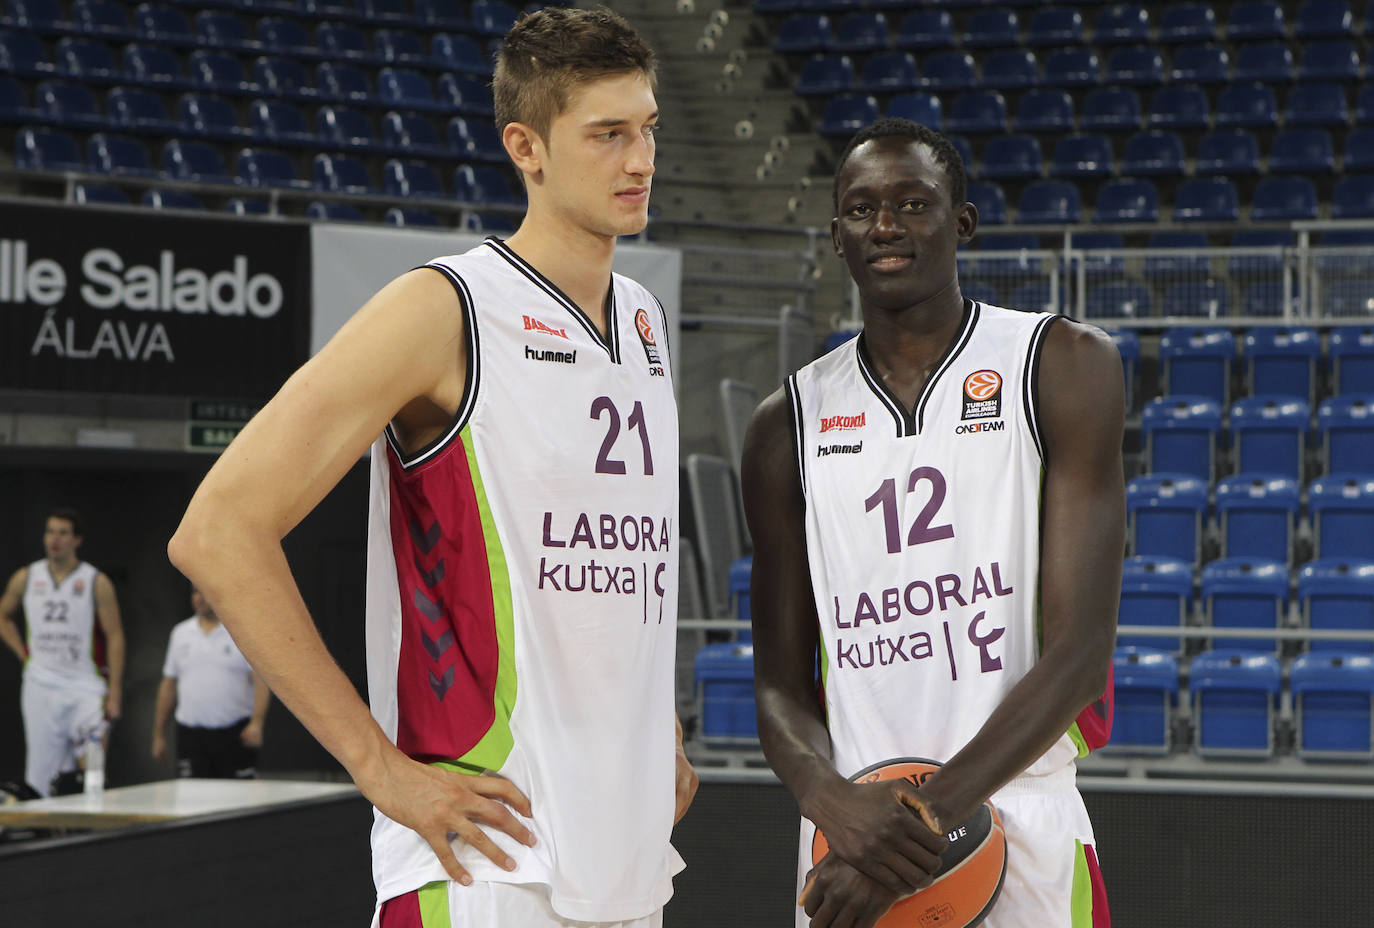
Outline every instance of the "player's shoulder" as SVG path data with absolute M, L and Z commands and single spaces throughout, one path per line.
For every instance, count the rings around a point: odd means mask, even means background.
M 1091 368 L 1109 363 L 1120 365 L 1119 351 L 1109 333 L 1095 325 L 1078 321 L 1065 316 L 1057 316 L 1048 330 L 1045 340 L 1044 352 L 1047 358 L 1073 366 L 1084 365 Z

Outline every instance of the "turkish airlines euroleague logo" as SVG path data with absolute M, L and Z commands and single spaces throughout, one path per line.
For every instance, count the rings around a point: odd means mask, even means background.
M 990 370 L 982 370 L 971 374 L 965 380 L 963 386 L 963 411 L 961 416 L 962 420 L 993 418 L 998 418 L 1001 414 L 1001 400 L 1002 378 L 997 372 Z
M 656 344 L 656 338 L 647 313 L 643 307 L 636 310 L 635 321 L 635 326 L 645 352 L 650 368 L 651 375 L 662 376 L 661 360 Z

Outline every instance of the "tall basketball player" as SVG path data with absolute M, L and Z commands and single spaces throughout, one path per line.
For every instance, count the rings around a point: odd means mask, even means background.
M 797 799 L 803 816 L 799 926 L 871 926 L 895 900 L 928 884 L 944 842 L 898 796 L 943 827 L 963 821 L 990 796 L 1006 825 L 1008 869 L 1002 894 L 985 923 L 992 928 L 1098 928 L 1109 923 L 1090 822 L 1075 786 L 1075 758 L 1105 741 L 1110 727 L 1110 666 L 1124 537 L 1122 370 L 1113 344 L 1101 331 L 1053 315 L 1012 311 L 963 298 L 957 276 L 956 247 L 971 240 L 978 224 L 958 153 L 941 135 L 904 120 L 884 120 L 860 132 L 839 159 L 832 241 L 858 286 L 865 329 L 860 336 L 802 369 L 760 407 L 748 433 L 743 461 L 745 504 L 755 547 L 752 597 L 760 736 L 769 762 Z M 927 757 L 944 765 L 921 786 L 853 785 L 846 778 L 874 762 L 901 757 Z M 811 836 L 819 825 L 834 851 L 809 874 Z
M 612 12 L 554 8 L 521 18 L 504 40 L 494 82 L 498 126 L 528 191 L 529 209 L 517 233 L 405 273 L 378 293 L 277 395 L 224 453 L 196 494 L 169 548 L 174 562 L 204 591 L 250 662 L 376 805 L 373 856 L 380 926 L 657 925 L 681 863 L 668 838 L 697 781 L 675 738 L 673 671 L 677 585 L 677 419 L 662 307 L 649 291 L 611 271 L 616 237 L 644 229 L 654 160 L 657 117 L 653 52 L 626 22 Z M 370 446 L 372 467 L 367 606 L 370 714 L 325 650 L 287 567 L 280 541 Z
M 24 664 L 21 692 L 21 708 L 26 740 L 26 781 L 42 796 L 50 795 L 56 777 L 85 765 L 84 749 L 93 734 L 108 739 L 108 723 L 121 715 L 125 642 L 115 588 L 107 576 L 77 557 L 85 532 L 80 515 L 69 508 L 54 509 L 46 520 L 43 538 L 45 557 L 15 571 L 0 599 L 0 637 Z M 22 607 L 27 632 L 21 637 L 15 620 Z

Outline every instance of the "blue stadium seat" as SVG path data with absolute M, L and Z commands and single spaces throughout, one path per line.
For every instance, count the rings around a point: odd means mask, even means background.
M 1323 457 L 1326 470 L 1330 473 L 1341 472 L 1371 472 L 1370 462 L 1374 460 L 1374 395 L 1359 393 L 1342 393 L 1324 400 L 1318 407 L 1317 422 L 1322 441 Z
M 1229 54 L 1221 46 L 1210 44 L 1180 47 L 1174 54 L 1169 74 L 1171 82 L 1203 85 L 1212 84 L 1228 84 L 1231 78 Z
M 124 5 L 113 0 L 75 0 L 71 7 L 70 21 L 74 30 L 82 34 L 114 41 L 127 42 L 133 41 L 137 34 L 130 23 Z
M 917 50 L 946 49 L 955 45 L 951 13 L 945 10 L 916 10 L 904 16 L 899 26 L 894 42 L 895 48 Z
M 337 22 L 326 21 L 318 24 L 314 31 L 314 43 L 320 54 L 331 59 L 351 61 L 357 63 L 378 64 L 382 63 L 379 56 L 374 55 L 368 43 L 366 34 L 359 27 Z
M 155 209 L 202 210 L 203 205 L 198 198 L 187 192 L 179 190 L 169 190 L 165 191 L 153 189 L 145 192 L 142 198 L 142 204 Z
M 13 77 L 0 75 L 0 124 L 21 125 L 35 120 L 39 114 L 29 104 L 28 96 L 23 84 Z
M 1029 23 L 1025 39 L 1025 44 L 1032 47 L 1047 47 L 1082 44 L 1084 40 L 1083 19 L 1081 14 L 1077 9 L 1050 7 L 1036 10 Z
M 1157 649 L 1117 644 L 1113 658 L 1114 703 L 1112 731 L 1109 742 L 1098 750 L 1106 754 L 1170 754 L 1172 722 L 1178 704 L 1179 670 L 1177 658 L 1168 652 Z
M 307 122 L 304 112 L 294 104 L 283 101 L 256 100 L 250 105 L 251 123 L 250 131 L 257 140 L 281 147 L 317 147 L 319 140 Z
M 42 121 L 50 125 L 65 129 L 94 130 L 105 128 L 108 124 L 90 87 L 84 84 L 55 81 L 42 81 L 35 89 L 35 99 Z
M 297 57 L 313 57 L 318 53 L 313 40 L 297 20 L 287 18 L 267 16 L 259 20 L 255 29 L 257 41 L 264 51 L 274 54 Z
M 1021 45 L 1019 17 L 1013 10 L 1002 8 L 976 10 L 969 15 L 962 38 L 963 48 L 1003 48 Z
M 390 207 L 384 215 L 384 224 L 401 227 L 438 227 L 442 224 L 435 215 L 428 210 L 402 207 Z
M 263 47 L 261 42 L 253 37 L 243 19 L 233 13 L 218 11 L 204 11 L 196 14 L 194 21 L 194 33 L 200 45 L 204 47 L 238 52 L 255 54 L 261 51 Z
M 125 48 L 123 61 L 126 78 L 136 84 L 163 92 L 190 89 L 194 84 L 185 74 L 181 59 L 169 49 L 153 45 L 131 44 Z
M 1280 704 L 1281 670 L 1277 656 L 1223 648 L 1196 655 L 1190 666 L 1190 684 L 1195 737 L 1194 752 L 1203 757 L 1271 757 L 1275 750 L 1275 721 Z
M 1241 472 L 1259 472 L 1279 474 L 1301 480 L 1304 451 L 1311 418 L 1311 408 L 1305 398 L 1276 394 L 1259 394 L 1239 399 L 1231 406 L 1230 420 L 1237 470 Z
M 468 76 L 441 74 L 438 81 L 438 99 L 450 109 L 455 109 L 462 115 L 492 117 L 494 113 L 494 105 L 490 90 L 480 81 Z
M 1232 5 L 1225 31 L 1226 38 L 1231 41 L 1249 41 L 1259 39 L 1277 39 L 1285 37 L 1285 22 L 1281 5 L 1275 0 L 1244 0 Z
M 363 222 L 365 218 L 361 211 L 354 205 L 350 203 L 312 201 L 308 206 L 306 213 L 307 218 L 317 221 L 340 221 Z
M 1153 96 L 1147 122 L 1150 128 L 1188 130 L 1208 128 L 1210 115 L 1207 93 L 1201 88 L 1191 85 L 1172 85 L 1160 89 Z
M 1293 31 L 1295 37 L 1305 39 L 1345 37 L 1355 35 L 1353 15 L 1349 4 L 1344 0 L 1304 0 L 1298 12 Z
M 1331 134 L 1325 129 L 1310 128 L 1284 130 L 1274 137 L 1268 164 L 1269 174 L 1329 174 L 1335 171 L 1335 153 Z
M 427 77 L 417 70 L 409 69 L 385 67 L 378 72 L 378 96 L 383 103 L 393 108 L 432 112 L 448 110 L 445 103 L 434 98 L 433 90 Z
M 257 95 L 261 89 L 250 81 L 242 63 L 232 55 L 198 50 L 191 53 L 188 60 L 188 68 L 193 85 L 199 90 L 234 95 Z
M 297 13 L 317 19 L 330 19 L 345 20 L 354 19 L 357 14 L 357 0 L 296 0 L 295 9 Z M 280 0 L 266 0 L 275 9 Z M 255 4 L 261 0 L 250 0 Z
M 230 184 L 234 182 L 228 174 L 224 161 L 217 148 L 209 143 L 194 140 L 172 139 L 164 145 L 162 153 L 162 170 L 164 175 L 174 180 L 203 183 Z
M 1011 127 L 1013 132 L 1039 132 L 1060 133 L 1073 131 L 1074 111 L 1072 100 L 1067 91 L 1042 89 L 1029 91 L 1022 95 Z
M 1019 310 L 1031 312 L 1059 312 L 1063 306 L 1056 302 L 1048 280 L 1035 280 L 1017 287 L 1011 294 L 1009 305 Z M 1058 299 L 1062 302 L 1063 296 L 1061 292 Z
M 1176 132 L 1142 132 L 1131 137 L 1125 146 L 1121 170 L 1122 176 L 1183 176 L 1186 161 L 1182 139 Z
M 1241 473 L 1221 479 L 1216 486 L 1216 508 L 1222 557 L 1266 558 L 1286 563 L 1291 562 L 1299 512 L 1299 484 L 1295 479 L 1276 474 Z
M 1277 560 L 1239 557 L 1231 557 L 1213 561 L 1202 568 L 1200 585 L 1202 606 L 1207 625 L 1217 628 L 1280 628 L 1287 611 L 1289 581 L 1286 563 Z M 1235 651 L 1249 651 L 1278 654 L 1279 644 L 1275 638 L 1240 638 L 1226 637 L 1214 639 L 1213 646 Z
M 1216 122 L 1217 128 L 1272 128 L 1278 124 L 1278 107 L 1277 98 L 1273 89 L 1261 84 L 1242 84 L 1236 83 L 1222 91 L 1218 99 Z
M 875 97 L 856 94 L 841 94 L 830 99 L 818 128 L 819 134 L 829 137 L 848 138 L 862 128 L 878 120 L 880 112 Z
M 1367 318 L 1374 314 L 1374 296 L 1371 292 L 1367 281 L 1356 279 L 1320 281 L 1318 301 L 1321 313 L 1328 317 Z
M 1344 90 L 1336 83 L 1310 83 L 1296 85 L 1288 94 L 1284 114 L 1285 125 L 1289 128 L 1303 126 L 1323 126 L 1344 127 L 1348 121 L 1348 111 Z
M 1315 396 L 1317 372 L 1322 355 L 1322 345 L 1319 333 L 1311 327 L 1255 327 L 1246 332 L 1243 341 L 1243 354 L 1246 365 L 1246 380 L 1249 391 L 1254 394 L 1278 394 L 1299 397 L 1310 404 Z
M 499 0 L 473 0 L 471 7 L 472 22 L 479 35 L 491 37 L 503 37 L 515 23 L 518 13 L 514 6 Z
M 1049 170 L 1050 177 L 1077 178 L 1108 177 L 1115 173 L 1114 153 L 1110 140 L 1103 134 L 1075 134 L 1061 137 L 1056 143 Z
M 962 296 L 975 302 L 993 305 L 1000 305 L 1001 301 L 1000 292 L 996 286 L 975 280 L 961 281 L 960 285 Z
M 1115 281 L 1110 283 L 1097 285 L 1088 291 L 1085 302 L 1085 317 L 1090 318 L 1110 317 L 1115 318 L 1148 318 L 1150 314 L 1150 290 L 1144 284 L 1134 281 Z
M 345 151 L 380 153 L 388 150 L 379 142 L 370 119 L 361 111 L 342 106 L 324 106 L 318 110 L 316 118 L 316 134 L 322 147 Z
M 300 177 L 292 160 L 282 152 L 260 149 L 244 148 L 237 155 L 237 176 L 240 183 L 252 187 L 291 188 L 308 188 L 311 182 Z
M 1171 472 L 1188 474 L 1209 480 L 1216 471 L 1217 445 L 1221 431 L 1222 409 L 1215 399 L 1200 395 L 1171 394 L 1167 397 L 1157 397 L 1146 404 L 1141 414 L 1141 427 L 1144 438 L 1146 466 L 1151 473 Z
M 1374 393 L 1374 327 L 1365 326 L 1336 326 L 1331 330 L 1329 342 L 1333 387 L 1336 394 Z
M 471 32 L 474 28 L 471 18 L 466 15 L 465 5 L 452 3 L 447 0 L 412 0 L 415 18 L 422 24 L 430 28 L 463 32 Z
M 850 90 L 854 83 L 854 72 L 853 65 L 849 57 L 844 55 L 816 55 L 805 62 L 793 91 L 802 96 L 830 95 Z
M 1342 164 L 1343 172 L 1348 173 L 1367 171 L 1374 171 L 1374 129 L 1366 128 L 1352 129 L 1347 135 Z
M 923 75 L 921 84 L 927 89 L 939 91 L 953 91 L 970 89 L 977 85 L 977 81 L 973 58 L 970 54 L 954 51 L 941 51 L 930 55 L 922 64 Z
M 153 167 L 144 144 L 130 137 L 105 133 L 95 133 L 87 141 L 87 162 L 92 172 L 124 176 L 154 176 L 158 173 Z
M 1179 559 L 1190 566 L 1199 562 L 1202 533 L 1207 507 L 1207 481 L 1189 474 L 1175 473 L 1159 473 L 1133 478 L 1127 485 L 1128 540 L 1135 555 L 1152 555 Z
M 374 23 L 395 23 L 405 25 L 418 24 L 418 20 L 408 0 L 361 0 L 359 7 L 360 16 L 363 21 Z
M 1187 625 L 1192 606 L 1193 572 L 1189 562 L 1178 558 L 1155 555 L 1136 555 L 1123 561 L 1118 617 L 1118 625 L 1157 626 L 1168 629 L 1180 629 Z M 1183 653 L 1183 639 L 1176 636 L 1118 635 L 1117 646 L 1153 648 L 1176 654 Z
M 694 659 L 694 678 L 697 691 L 701 693 L 701 736 L 708 743 L 730 744 L 743 741 L 756 742 L 758 735 L 754 694 L 753 645 L 734 642 L 707 644 L 699 650 Z
M 1213 41 L 1219 38 L 1215 14 L 1210 4 L 1198 3 L 1188 3 L 1167 6 L 1162 13 L 1159 22 L 1158 41 L 1165 44 L 1182 44 Z
M 251 131 L 239 125 L 237 111 L 227 100 L 212 95 L 191 93 L 183 95 L 178 102 L 179 131 L 185 136 L 231 142 L 242 142 L 252 137 Z
M 830 47 L 837 51 L 862 53 L 886 50 L 891 42 L 886 18 L 883 13 L 866 11 L 847 14 L 834 25 Z
M 1124 88 L 1104 88 L 1091 92 L 1084 101 L 1081 126 L 1084 131 L 1123 131 L 1137 128 L 1143 120 L 1139 92 Z
M 124 76 L 122 67 L 108 45 L 94 40 L 68 37 L 60 40 L 56 48 L 56 58 L 57 72 L 62 76 L 92 83 L 109 83 L 121 81 Z
M 392 111 L 385 114 L 382 120 L 382 143 L 393 150 L 405 153 L 411 157 L 438 159 L 459 157 L 468 160 L 476 148 L 452 149 L 440 137 L 433 124 L 427 116 L 415 113 L 400 113 Z M 500 147 L 499 156 L 504 158 L 504 149 Z M 462 127 L 467 128 L 465 121 Z
M 1174 220 L 1181 222 L 1193 221 L 1206 222 L 1216 222 L 1235 221 L 1239 215 L 1239 199 L 1235 184 L 1224 178 L 1195 178 L 1182 182 L 1176 190 L 1174 200 Z
M 1127 47 L 1114 50 L 1108 58 L 1103 83 L 1110 85 L 1141 86 L 1153 86 L 1163 83 L 1166 77 L 1162 55 L 1157 48 L 1147 47 Z
M 74 137 L 66 133 L 49 129 L 23 128 L 16 134 L 16 147 L 15 166 L 21 170 L 75 172 L 85 172 L 86 166 Z
M 1337 469 L 1332 473 L 1314 480 L 1308 488 L 1313 525 L 1314 551 L 1316 557 L 1341 557 L 1374 558 L 1374 477 L 1368 473 L 1366 466 L 1364 474 Z M 1362 442 L 1366 451 L 1371 443 L 1370 436 L 1374 431 L 1367 429 Z
M 1039 143 L 1034 137 L 1023 135 L 996 136 L 988 142 L 984 149 L 982 166 L 979 173 L 980 179 L 1019 179 L 1040 177 L 1042 172 L 1042 157 Z
M 1093 38 L 1097 45 L 1114 45 L 1144 43 L 1150 41 L 1149 26 L 1149 16 L 1143 6 L 1120 5 L 1107 7 L 1100 12 L 1096 19 Z
M 1086 48 L 1067 48 L 1049 52 L 1045 57 L 1043 77 L 1040 82 L 1042 86 L 1053 88 L 1077 88 L 1097 86 L 1101 80 L 1101 65 L 1097 54 Z
M 261 215 L 270 215 L 272 206 L 264 199 L 235 197 L 226 201 L 225 210 L 230 213 L 240 216 Z
M 1285 297 L 1282 279 L 1251 280 L 1244 292 L 1242 315 L 1249 317 L 1272 316 L 1282 316 L 1287 312 L 1287 308 L 1298 296 L 1299 286 L 1296 280 L 1292 281 L 1287 297 Z
M 1182 281 L 1170 286 L 1164 296 L 1164 315 L 1169 316 L 1200 316 L 1216 319 L 1228 316 L 1230 304 L 1229 290 L 1225 280 L 1205 279 Z
M 1278 249 L 1292 247 L 1295 240 L 1291 232 L 1280 229 L 1266 229 L 1256 230 L 1246 229 L 1233 234 L 1230 244 L 1235 251 L 1228 261 L 1228 270 L 1231 275 L 1252 277 L 1276 276 L 1282 273 L 1284 259 Z M 1245 253 L 1244 249 L 1268 249 L 1262 253 Z
M 24 77 L 40 77 L 50 75 L 55 71 L 49 54 L 43 42 L 36 36 L 27 33 L 0 31 L 0 71 Z
M 1107 182 L 1099 190 L 1094 221 L 1109 223 L 1138 222 L 1157 222 L 1159 217 L 1159 194 L 1154 184 L 1147 180 L 1120 179 Z
M 950 130 L 943 117 L 940 98 L 936 95 L 920 92 L 900 94 L 888 101 L 887 116 L 897 118 L 905 118 L 922 125 L 937 129 Z
M 1374 124 L 1374 83 L 1368 83 L 1361 86 L 1358 92 L 1355 118 L 1357 124 L 1362 125 Z
M 1146 254 L 1143 269 L 1146 278 L 1171 280 L 1204 277 L 1210 273 L 1211 258 L 1204 252 L 1211 247 L 1210 241 L 1205 233 L 1168 231 L 1152 233 L 1146 245 L 1154 253 Z M 1168 254 L 1156 253 L 1168 249 Z
M 428 163 L 412 160 L 391 159 L 385 162 L 383 169 L 383 192 L 388 196 L 396 197 L 440 199 L 446 195 L 438 173 Z
M 147 3 L 142 3 L 135 8 L 133 15 L 134 27 L 139 37 L 144 40 L 165 45 L 182 46 L 194 46 L 196 42 L 187 19 L 181 11 L 171 7 Z
M 432 62 L 448 71 L 465 74 L 485 79 L 490 78 L 494 66 L 483 54 L 476 42 L 465 36 L 440 33 L 433 36 L 430 43 L 430 58 Z
M 1160 339 L 1159 356 L 1163 369 L 1162 384 L 1166 395 L 1201 395 L 1223 406 L 1228 403 L 1231 369 L 1235 356 L 1235 339 L 1229 330 L 1217 328 L 1183 328 L 1167 330 Z M 1225 306 L 1223 299 L 1222 305 L 1215 313 L 1179 312 L 1180 307 L 1166 306 L 1166 315 L 1223 315 Z
M 974 204 L 978 211 L 980 226 L 1002 225 L 1007 221 L 1007 205 L 1003 188 L 998 184 L 986 182 L 973 182 L 968 184 L 966 197 L 968 201 Z
M 1274 41 L 1242 46 L 1237 51 L 1234 59 L 1232 78 L 1235 83 L 1257 82 L 1268 83 L 1287 83 L 1296 77 L 1296 69 L 1291 51 L 1287 44 L 1281 41 Z
M 1111 232 L 1075 232 L 1072 237 L 1072 243 L 1074 259 L 1082 262 L 1086 279 L 1094 281 L 1103 277 L 1119 278 L 1125 275 L 1125 262 L 1121 254 L 1126 245 L 1122 234 Z M 1069 273 L 1077 273 L 1074 269 Z
M 128 206 L 130 202 L 128 195 L 118 188 L 106 185 L 93 185 L 82 183 L 73 184 L 72 193 L 72 202 L 80 205 L 97 204 Z
M 1349 558 L 1330 557 L 1317 559 L 1302 566 L 1298 571 L 1297 586 L 1304 625 L 1315 630 L 1347 630 L 1374 631 L 1374 561 Z M 1339 639 L 1311 641 L 1310 652 L 1347 650 L 1367 654 L 1374 650 L 1374 643 Z
M 493 165 L 462 165 L 454 171 L 454 199 L 461 201 L 489 205 L 499 205 L 518 206 L 523 205 L 524 199 L 523 194 L 512 187 L 505 174 Z
M 966 133 L 1004 133 L 1008 126 L 1006 103 L 1001 93 L 993 90 L 981 90 L 964 93 L 954 99 L 944 120 L 944 131 Z
M 1298 80 L 1305 81 L 1355 82 L 1359 80 L 1363 73 L 1358 53 L 1354 44 L 1347 39 L 1310 43 L 1303 51 L 1298 68 Z
M 1333 192 L 1331 215 L 1332 219 L 1345 219 L 1366 218 L 1374 216 L 1374 177 L 1368 175 L 1345 176 L 1337 183 Z M 1361 236 L 1348 238 L 1345 244 L 1369 244 L 1368 238 Z M 1329 235 L 1323 239 L 1323 244 L 1337 244 Z
M 106 117 L 111 126 L 125 132 L 133 132 L 143 134 L 168 135 L 176 132 L 176 124 L 168 115 L 162 96 L 142 88 L 116 87 L 110 90 L 106 97 Z
M 1125 391 L 1125 407 L 1128 411 L 1134 409 L 1134 402 L 1136 386 L 1136 376 L 1141 354 L 1139 336 L 1132 330 L 1112 330 L 1107 332 L 1116 346 L 1122 362 Z
M 856 88 L 867 93 L 899 93 L 914 90 L 920 86 L 920 74 L 914 58 L 910 53 L 897 51 L 871 55 L 867 61 Z M 836 91 L 849 89 L 841 85 Z
M 1296 727 L 1296 755 L 1303 760 L 1369 761 L 1374 755 L 1374 671 L 1374 657 L 1352 651 L 1324 651 L 1299 655 L 1294 659 L 1290 672 L 1290 683 Z
M 947 135 L 947 138 L 959 154 L 962 162 L 968 174 L 972 175 L 974 162 L 972 146 L 968 139 L 959 135 Z
M 294 58 L 264 56 L 255 60 L 252 78 L 265 95 L 301 102 L 317 102 L 319 95 L 304 65 Z
M 828 17 L 818 14 L 804 13 L 790 15 L 779 27 L 778 35 L 773 44 L 774 51 L 784 54 L 795 54 L 828 51 L 831 46 L 830 25 Z
M 1259 173 L 1260 162 L 1258 142 L 1255 134 L 1245 129 L 1218 130 L 1205 136 L 1198 142 L 1194 168 L 1196 176 L 1241 176 Z
M 312 184 L 315 189 L 330 193 L 347 194 L 369 194 L 376 193 L 376 189 L 363 162 L 340 154 L 320 153 L 315 155 L 312 161 Z
M 1023 188 L 1018 203 L 1017 224 L 1028 224 L 1078 223 L 1081 216 L 1081 202 L 1078 189 L 1074 184 L 1063 181 L 1035 181 Z
M 490 162 L 502 164 L 507 160 L 507 154 L 493 123 L 483 119 L 471 119 L 463 117 L 453 117 L 446 123 L 446 136 L 450 152 L 457 155 L 461 160 Z
M 376 55 L 388 64 L 408 66 L 419 66 L 430 63 L 430 55 L 418 37 L 412 33 L 395 29 L 379 29 L 373 32 L 373 45 Z
M 1317 219 L 1317 196 L 1315 184 L 1306 177 L 1270 177 L 1260 182 L 1255 191 L 1252 201 L 1251 218 L 1255 221 Z
M 70 31 L 72 25 L 63 12 L 57 0 L 8 0 L 8 20 L 10 24 L 26 30 L 44 33 L 64 33 Z
M 1040 84 L 1040 75 L 1036 65 L 1035 53 L 1024 48 L 1011 48 L 989 53 L 982 61 L 982 86 L 1003 91 L 1017 91 Z

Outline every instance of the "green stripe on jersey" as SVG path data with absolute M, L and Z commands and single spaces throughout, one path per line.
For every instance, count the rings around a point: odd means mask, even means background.
M 1093 889 L 1091 876 L 1083 843 L 1075 840 L 1074 872 L 1071 896 L 1071 928 L 1093 928 Z
M 448 897 L 448 883 L 444 881 L 433 881 L 416 890 L 422 928 L 451 928 L 450 912 Z

